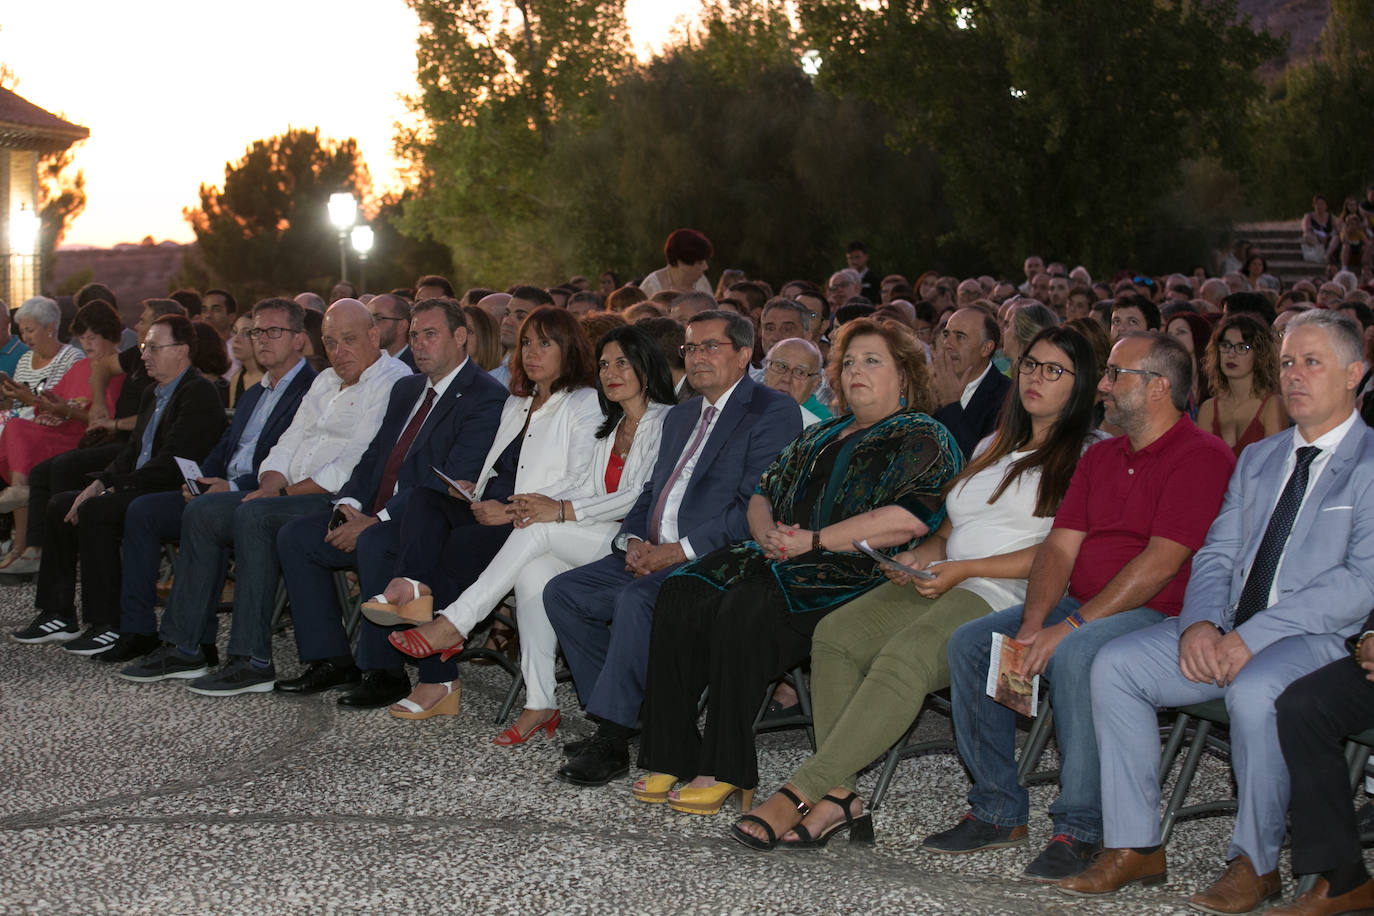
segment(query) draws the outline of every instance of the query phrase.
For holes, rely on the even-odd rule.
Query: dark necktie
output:
[[[716,407],[708,405],[703,412],[695,434],[679,461],[662,488],[650,519],[649,530],[650,541],[655,545],[659,544],[662,520],[665,512],[667,499],[689,459],[695,454],[701,446],[712,419],[716,412]]]
[[[424,399],[419,408],[406,426],[389,456],[385,466],[379,488],[374,499],[372,515],[378,514],[393,493],[401,467],[431,408],[435,397],[435,388],[427,387]]]
[[[1269,596],[1274,577],[1307,488],[1309,466],[1321,449],[1309,446],[1297,449],[1295,466],[1276,504],[1244,585],[1235,615],[1235,626],[1239,626],[1269,606]]]

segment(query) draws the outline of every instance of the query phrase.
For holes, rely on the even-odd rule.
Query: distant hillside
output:
[[[171,281],[181,270],[184,258],[195,245],[184,245],[169,241],[155,244],[149,240],[142,244],[121,244],[109,249],[93,248],[60,249],[57,253],[56,282],[60,287],[67,278],[86,270],[91,270],[93,280],[104,283],[112,289],[117,297],[121,316],[128,327],[137,321],[141,311],[139,304],[143,299],[164,297],[172,290]]]

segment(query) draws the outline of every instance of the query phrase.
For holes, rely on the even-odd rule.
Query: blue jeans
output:
[[[229,654],[271,659],[271,622],[280,574],[276,539],[277,531],[287,522],[300,516],[329,510],[331,499],[326,494],[262,498],[243,503],[243,492],[208,493],[192,500],[183,512],[181,546],[176,566],[175,581],[161,625],[163,638],[183,648],[205,643],[205,609],[214,596],[215,583],[223,577],[226,549],[232,546],[237,562]]]
[[[957,748],[974,781],[967,797],[974,817],[1004,827],[1027,824],[1029,814],[1028,792],[1017,783],[1016,714],[985,694],[993,632],[1013,636],[1021,627],[1023,606],[1016,606],[967,623],[954,632],[948,647],[954,725]],[[1044,675],[1051,685],[1055,732],[1061,758],[1060,795],[1049,809],[1056,834],[1066,834],[1086,843],[1102,839],[1102,809],[1098,749],[1093,723],[1090,684],[1091,667],[1098,650],[1112,639],[1165,619],[1161,613],[1143,606],[1091,622],[1063,637],[1049,661]],[[1043,625],[1049,627],[1062,621],[1082,604],[1066,595],[1048,614]]]

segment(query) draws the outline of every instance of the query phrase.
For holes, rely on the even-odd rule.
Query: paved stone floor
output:
[[[570,687],[559,688],[562,707],[571,720],[552,741],[506,750],[489,743],[507,678],[494,669],[467,667],[461,715],[418,723],[392,719],[383,711],[347,712],[330,695],[291,700],[270,694],[218,699],[192,695],[176,682],[141,686],[117,679],[107,667],[49,646],[32,647],[0,638],[0,913],[88,914],[487,913],[1179,913],[1189,894],[1221,868],[1230,820],[1217,817],[1180,824],[1170,848],[1170,882],[1157,889],[1129,889],[1110,901],[1073,900],[1016,876],[1049,836],[1047,786],[1032,790],[1031,847],[969,857],[934,857],[918,850],[922,836],[950,825],[963,811],[967,780],[955,757],[942,753],[904,763],[876,820],[877,848],[763,854],[745,850],[726,836],[734,812],[701,818],[631,801],[626,780],[600,789],[573,789],[554,780],[562,741],[587,732]],[[805,756],[805,733],[794,731],[761,738],[762,791],[773,790]],[[0,586],[0,626],[7,634],[32,616],[32,586]],[[1196,786],[1197,796],[1230,791],[1224,762],[1208,758]],[[276,656],[283,677],[298,670],[289,630],[277,639]],[[948,723],[928,713],[931,736],[948,732]],[[867,794],[877,774],[871,771],[860,784]]]

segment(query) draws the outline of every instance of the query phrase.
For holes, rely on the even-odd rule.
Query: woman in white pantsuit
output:
[[[610,330],[598,343],[599,398],[606,420],[598,431],[595,450],[575,497],[559,501],[536,493],[512,496],[516,528],[479,578],[429,623],[405,633],[423,638],[414,642],[433,652],[453,649],[514,587],[521,644],[521,665],[526,685],[526,707],[514,724],[493,740],[504,747],[523,743],[541,729],[551,737],[561,718],[555,697],[556,636],[545,614],[542,595],[546,584],[553,576],[608,555],[621,521],[639,497],[656,461],[663,417],[675,400],[667,362],[650,335],[631,325]]]

